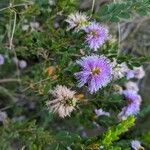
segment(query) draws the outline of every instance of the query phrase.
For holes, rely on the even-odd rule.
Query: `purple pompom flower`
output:
[[[19,66],[21,69],[25,69],[27,66],[27,62],[24,60],[20,60],[19,62]]]
[[[0,54],[0,65],[3,65],[5,60],[3,55]]]
[[[81,60],[77,61],[77,62],[81,67],[82,71],[75,73],[76,78],[79,80],[79,87],[81,87],[85,84],[89,85],[88,86],[88,88],[91,94],[97,92],[100,88],[104,87],[111,81],[112,77],[112,69],[111,64],[109,59],[104,56],[93,55],[91,56],[82,57]]]
[[[119,114],[118,117],[121,119],[125,119],[129,116],[131,115],[135,115],[139,112],[141,103],[141,96],[136,93],[138,92],[131,90],[124,90],[123,93],[124,96],[126,101],[127,101],[128,105],[127,103],[127,107],[126,105]]]
[[[141,142],[137,140],[132,140],[131,143],[131,147],[135,150],[144,150],[144,147],[142,147]]]
[[[135,75],[133,70],[129,70],[126,74],[126,77],[128,80],[134,78],[135,76]]]
[[[102,108],[98,109],[95,109],[95,114],[96,112],[97,117],[102,116],[110,116],[110,113],[109,112],[105,112]]]
[[[145,76],[145,72],[142,66],[138,67],[134,67],[133,70],[129,70],[126,75],[127,77],[127,79],[138,78],[136,79],[141,79]]]
[[[97,23],[93,22],[84,29],[87,34],[86,37],[86,41],[91,49],[94,49],[94,51],[97,51],[98,48],[105,43],[105,42],[108,38],[108,29],[106,27],[102,26]]]

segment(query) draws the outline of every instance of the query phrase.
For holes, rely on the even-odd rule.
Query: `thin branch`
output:
[[[118,55],[120,55],[121,51],[121,34],[120,23],[117,24],[118,30]]]
[[[91,15],[91,17],[94,11],[95,1],[96,0],[93,0],[92,2],[92,6],[91,13],[92,11]]]
[[[121,41],[121,33],[120,24],[119,21],[117,25],[118,33],[118,57],[120,55],[121,51],[121,45],[120,47]],[[116,0],[114,0],[114,3],[116,3]]]
[[[15,11],[13,11],[14,13],[14,20],[12,32],[9,43],[9,49],[12,49],[13,42],[12,44],[13,40],[14,34],[16,26],[16,19],[17,15]]]
[[[40,84],[40,83],[45,81],[50,80],[50,78],[46,78],[46,79],[41,80],[35,83],[32,84],[35,85]],[[29,85],[28,87],[22,90],[22,92],[24,92],[31,88]]]
[[[9,49],[13,51],[14,55],[14,56],[17,60],[17,55],[13,47],[13,40],[16,26],[17,13],[13,10],[14,14],[14,19],[12,31],[11,36],[9,42]],[[16,64],[16,67],[19,84],[21,82],[20,77],[20,73],[18,64]],[[10,23],[10,27],[11,29],[11,25]],[[11,21],[10,20],[10,22],[11,22]]]
[[[14,82],[20,82],[20,78],[19,80],[17,79],[10,78],[6,79],[1,79],[0,81],[0,85],[1,83]]]
[[[81,57],[83,55],[77,54],[67,53],[69,57],[70,56],[77,57]],[[64,55],[64,52],[54,52],[59,55]]]
[[[5,10],[13,8],[22,6],[26,6],[28,4],[23,3],[25,4],[21,4],[11,5],[7,7],[0,9],[0,12]]]
[[[8,109],[12,108],[14,106],[12,105],[8,106],[5,107],[0,109],[0,111],[6,111]]]

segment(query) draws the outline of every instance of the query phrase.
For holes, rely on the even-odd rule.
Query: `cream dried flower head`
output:
[[[66,20],[66,21],[69,25],[67,29],[67,30],[74,29],[75,32],[79,32],[78,31],[83,29],[90,23],[88,21],[89,19],[86,15],[80,12],[78,12],[70,14]]]
[[[50,112],[56,113],[60,116],[59,117],[63,118],[67,116],[70,116],[71,113],[75,108],[76,101],[75,96],[75,91],[72,91],[65,86],[59,85],[57,85],[54,90],[50,91],[50,95],[51,93],[54,98],[52,101],[49,101],[47,102],[48,110],[49,108]]]

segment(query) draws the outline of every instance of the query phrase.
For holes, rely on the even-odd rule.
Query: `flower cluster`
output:
[[[92,54],[83,57],[75,62],[80,66],[80,71],[75,73],[74,72],[75,77],[78,81],[78,87],[87,86],[88,90],[91,94],[98,92],[102,88],[108,85],[112,80],[116,80],[124,77],[128,80],[132,78],[140,79],[144,77],[145,73],[142,66],[140,67],[133,68],[133,70],[129,69],[126,63],[118,64],[116,59],[111,62],[107,57],[103,55]],[[69,15],[66,21],[69,25],[68,30],[73,30],[78,33],[81,29],[85,34],[85,41],[92,50],[96,51],[108,40],[109,36],[107,27],[103,26],[98,23],[94,22],[90,22],[88,17],[84,14],[79,12]],[[50,111],[56,113],[63,118],[67,116],[70,116],[71,112],[75,109],[75,104],[76,100],[75,96],[75,91],[72,91],[65,86],[57,85],[55,89],[51,93],[54,98],[54,100],[46,102]],[[131,115],[135,115],[140,111],[141,98],[139,94],[137,93],[139,90],[137,83],[130,81],[124,85],[125,90],[120,86],[116,84],[112,85],[117,93],[122,94],[127,104],[118,115],[119,119],[124,119]],[[94,109],[97,116],[105,115],[106,116],[110,116],[110,112],[106,112],[102,108],[98,109]]]
[[[139,112],[141,103],[142,100],[140,95],[138,93],[139,89],[138,84],[137,82],[129,81],[124,85],[125,90],[123,90],[123,88],[118,85],[117,87],[119,87],[119,91],[118,93],[123,95],[125,100],[127,103],[127,105],[121,109],[123,110],[118,114],[118,118],[122,120],[122,119],[126,119],[127,117],[131,115],[135,115]],[[125,63],[123,64],[117,65],[113,68],[116,68],[112,71],[117,70],[116,76],[114,72],[113,74],[115,79],[122,78],[122,77],[126,77],[127,80],[130,79],[134,78],[138,80],[143,78],[145,75],[145,74],[144,70],[142,66],[138,67],[134,67],[133,70],[129,69]],[[118,72],[118,76],[117,74]]]
[[[138,78],[136,79],[141,79],[145,76],[145,72],[142,66],[138,67],[134,67],[133,70],[129,70],[127,73],[127,79]]]
[[[115,80],[125,77],[129,80],[130,79],[134,78],[138,79],[142,79],[145,75],[145,72],[142,66],[138,67],[134,67],[133,70],[129,69],[126,63],[124,63],[118,64],[116,60],[114,60],[112,64],[113,70],[113,76],[114,80]]]
[[[84,14],[78,12],[70,15],[69,15],[67,19],[66,20],[66,21],[69,25],[68,30],[73,29],[74,29],[75,32],[77,32],[81,30],[83,30],[86,34],[85,41],[88,45],[89,47],[95,51],[97,51],[97,49],[101,46],[107,41],[109,37],[108,35],[108,31],[107,27],[104,26],[99,24],[100,23],[93,22],[89,22],[89,18]]]
[[[129,116],[131,115],[135,115],[139,112],[140,108],[141,101],[141,97],[138,93],[139,90],[137,82],[129,81],[124,85],[125,91],[121,86],[117,85],[114,85],[114,90],[118,93],[123,95],[125,100],[126,100],[127,104],[126,106],[122,108],[122,110],[118,115],[119,119],[125,119]],[[116,60],[115,60],[112,62],[113,78],[115,80],[125,77],[128,80],[133,78],[138,80],[143,78],[145,75],[145,74],[144,70],[142,66],[138,67],[134,67],[133,70],[129,69],[126,63],[124,63],[118,64]]]
[[[87,85],[88,89],[91,94],[95,93],[101,88],[107,86],[107,84],[111,81],[112,77],[112,68],[111,61],[106,57],[102,55],[101,56],[92,54],[88,56],[84,57],[77,61],[77,64],[81,67],[81,71],[76,73],[75,74],[76,79],[79,81],[78,84],[79,87],[82,87],[83,85]],[[76,32],[80,32],[78,31],[83,30],[86,34],[86,42],[89,46],[89,47],[95,51],[102,45],[103,45],[108,38],[108,29],[105,27],[95,22],[89,22],[89,17],[88,17],[84,14],[77,12],[77,13],[69,15],[66,21],[69,25],[69,26],[67,30],[71,30],[72,29]],[[76,101],[74,97],[75,92],[68,89],[64,86],[59,86],[59,85],[50,93],[56,98],[52,101],[47,101],[47,105],[50,111],[56,113],[61,117],[63,118],[69,115],[74,110],[74,106],[71,104]],[[103,112],[105,111],[101,111],[102,114],[107,116],[110,114]],[[98,109],[97,113],[100,113],[100,109],[99,111]]]
[[[25,69],[27,66],[27,62],[24,60],[19,60],[18,58],[14,57],[13,56],[12,61],[17,65],[18,65],[20,69]]]
[[[121,119],[125,119],[129,116],[131,115],[135,115],[139,112],[140,108],[141,102],[142,101],[140,95],[136,93],[138,92],[131,90],[124,90],[123,93],[123,95],[125,99],[127,102],[127,106],[125,106],[119,114],[118,117]]]

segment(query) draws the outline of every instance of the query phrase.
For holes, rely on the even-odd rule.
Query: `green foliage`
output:
[[[128,147],[125,146],[126,143],[123,143],[121,140],[121,143],[114,143],[120,139],[120,135],[128,131],[130,127],[131,128],[135,123],[135,118],[133,116],[129,116],[126,120],[124,120],[118,124],[111,127],[107,129],[107,131],[103,133],[102,137],[100,136],[89,139],[87,143],[85,143],[89,146],[88,147],[92,149],[94,147],[98,147],[97,149],[95,148],[96,150],[101,146],[105,148],[107,150],[121,150],[123,146],[124,148],[124,149],[128,150]]]
[[[142,16],[144,16],[148,14],[150,10],[150,1],[148,0],[128,0],[126,1],[122,1],[118,3],[113,3],[107,4],[101,7],[101,8],[97,14],[96,18],[102,21],[118,22],[123,20],[126,19],[130,19],[133,15],[133,13],[136,13]]]
[[[44,130],[44,129],[40,127],[39,129],[33,120],[32,122],[26,122],[14,123],[8,122],[10,123],[3,128],[0,128],[1,135],[0,138],[0,148],[5,150],[6,149],[11,149],[11,146],[16,144],[18,140],[20,147],[20,149],[24,147],[28,149],[32,149],[35,148],[41,150],[39,149],[43,149],[42,147],[53,142],[53,138],[50,133],[51,132],[45,131]]]
[[[125,104],[122,95],[114,92],[113,84],[119,84],[122,86],[127,81],[124,78],[116,81],[92,95],[87,92],[87,87],[80,89],[77,86],[77,82],[74,77],[74,73],[80,71],[75,62],[84,55],[88,55],[93,53],[86,45],[85,41],[85,36],[83,32],[76,33],[71,31],[66,32],[67,24],[65,21],[66,17],[71,13],[78,11],[79,5],[79,0],[73,0],[12,0],[12,7],[7,2],[4,11],[0,11],[0,54],[4,55],[5,59],[5,64],[0,66],[0,80],[11,78],[19,79],[21,82],[0,82],[0,110],[6,112],[8,116],[8,123],[0,125],[0,149],[5,150],[10,150],[17,147],[19,149],[40,150],[46,149],[51,150],[64,150],[68,149],[77,150],[88,150],[89,146],[93,150],[97,150],[100,146],[104,146],[106,150],[129,150],[131,140],[135,138],[141,139],[144,144],[149,148],[149,132],[144,132],[143,136],[139,133],[132,131],[130,136],[124,138],[121,135],[134,125],[135,118],[131,116],[118,124],[118,120],[117,116],[121,109]],[[94,14],[90,21],[95,19],[101,22],[108,22],[110,23],[124,21],[135,17],[135,15],[148,15],[150,8],[150,0],[128,0],[126,1],[112,2],[105,4]],[[61,85],[65,85],[76,91],[77,97],[79,93],[84,96],[77,101],[77,107],[70,117],[63,119],[58,118],[55,114],[47,111],[46,101],[52,98],[48,91],[54,88],[57,84]],[[129,54],[118,54],[119,44],[111,38],[95,53],[105,55],[112,60],[116,57],[118,63],[126,62],[130,68],[141,65],[145,62],[150,60],[150,56],[144,57],[136,57]],[[16,55],[19,60],[26,60],[28,65],[26,69],[22,69],[13,62],[13,57]],[[102,108],[111,113],[111,116],[96,116],[93,109]],[[149,106],[142,109],[137,117],[144,118],[149,114]],[[14,11],[17,15],[15,29],[12,41],[13,45],[11,50],[9,49],[11,36],[14,25]],[[34,23],[38,23],[39,27],[34,27],[30,25]],[[27,25],[28,29],[24,30],[23,29]],[[19,118],[25,118],[21,122]],[[84,133],[88,135],[85,137]]]
[[[71,147],[77,147],[78,143],[80,143],[82,141],[79,135],[74,134],[64,131],[60,131],[60,133],[56,134],[55,139],[55,143],[50,145],[49,148],[52,149],[63,149],[61,150],[65,149],[65,148],[70,146]]]
[[[144,135],[141,137],[141,138],[144,143],[147,147],[150,147],[150,137],[149,139],[150,135],[150,131],[147,132],[142,134]]]
[[[15,123],[9,122],[4,128],[0,128],[1,133],[0,142],[0,148],[5,150],[6,149],[11,149],[11,146],[16,144],[17,143],[18,143],[20,148],[22,148],[24,147],[30,150],[34,150],[33,149],[37,150],[41,150],[46,148],[51,149],[55,149],[59,148],[60,149],[64,149],[64,147],[70,146],[74,146],[74,147],[78,146],[76,144],[80,142],[81,142],[81,140],[80,136],[75,134],[63,131],[59,131],[61,132],[55,134],[49,131],[45,130],[41,127],[38,127],[35,122],[35,121],[30,122],[26,122],[22,121],[24,122]]]
[[[106,146],[106,147],[110,146],[113,142],[118,140],[120,135],[125,132],[129,130],[128,129],[134,125],[135,119],[135,118],[131,116],[132,117],[129,117],[125,120],[121,122],[117,125],[108,129],[104,135],[103,134],[102,141],[102,145]]]

